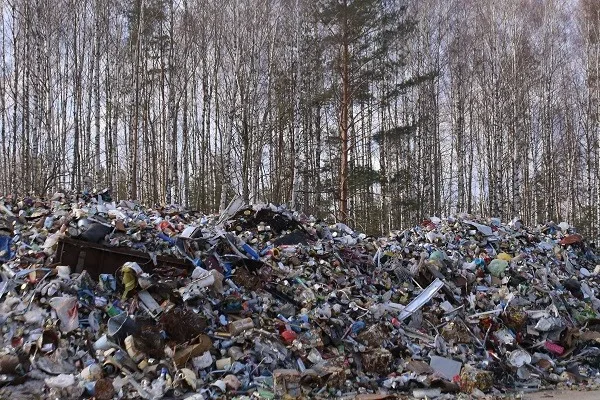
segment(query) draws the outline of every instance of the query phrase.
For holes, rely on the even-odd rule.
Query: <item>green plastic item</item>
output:
[[[441,251],[437,250],[433,252],[432,252],[429,258],[431,260],[436,260],[443,261],[446,257],[445,253]]]
[[[269,399],[273,399],[275,398],[275,394],[272,392],[265,389],[258,389],[258,392],[259,398]]]
[[[502,275],[509,265],[507,261],[498,259],[493,259],[488,266],[488,269],[491,274],[492,275],[496,277],[501,277]]]

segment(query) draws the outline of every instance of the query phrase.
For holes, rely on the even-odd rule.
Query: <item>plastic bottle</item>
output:
[[[49,216],[45,218],[44,223],[44,228],[48,230],[51,229],[54,223],[54,218],[53,216]]]
[[[166,382],[166,378],[167,372],[166,368],[162,368],[160,376],[153,382],[152,381],[151,390],[153,398],[160,398],[164,395]]]

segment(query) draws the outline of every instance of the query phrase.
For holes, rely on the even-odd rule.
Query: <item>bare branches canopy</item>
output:
[[[415,222],[425,217],[466,211],[510,219],[517,216],[530,224],[547,220],[568,220],[589,235],[598,237],[600,224],[600,9],[597,1],[467,0],[9,0],[1,1],[0,50],[0,195],[43,195],[58,190],[87,190],[109,187],[118,198],[137,198],[147,203],[179,202],[209,212],[222,208],[237,194],[250,202],[290,203],[306,212],[347,221],[366,231],[381,231]]]

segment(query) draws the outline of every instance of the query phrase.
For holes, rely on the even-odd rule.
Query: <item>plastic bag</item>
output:
[[[0,262],[6,262],[10,260],[14,255],[14,254],[11,250],[12,238],[8,236],[0,235]]]
[[[121,270],[122,276],[122,281],[124,285],[124,291],[122,296],[122,300],[125,300],[130,292],[137,287],[137,279],[139,275],[143,272],[141,268],[137,263],[133,262],[128,262],[123,265]]]
[[[78,328],[79,327],[78,308],[78,298],[71,296],[65,296],[61,297],[55,297],[50,299],[49,303],[56,312],[61,324],[61,330],[65,333],[67,333]]]
[[[42,247],[47,254],[52,254],[55,247],[60,239],[65,236],[65,233],[67,229],[67,225],[62,225],[59,231],[56,232],[48,236],[45,241]]]

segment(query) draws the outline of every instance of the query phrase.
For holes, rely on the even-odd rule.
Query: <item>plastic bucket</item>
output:
[[[121,342],[128,336],[137,332],[137,328],[135,322],[124,312],[111,317],[108,321],[107,336],[112,338],[117,341]]]

